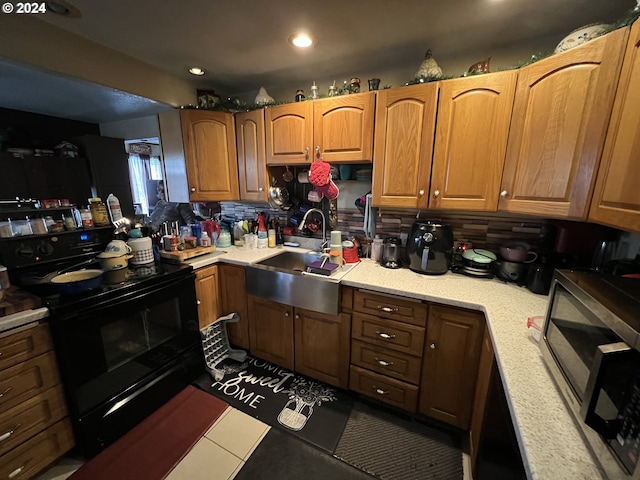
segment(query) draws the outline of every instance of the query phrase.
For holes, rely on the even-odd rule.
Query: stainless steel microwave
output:
[[[640,280],[584,271],[556,270],[553,277],[546,317],[540,346],[544,360],[602,469],[608,479],[640,479],[640,348]]]

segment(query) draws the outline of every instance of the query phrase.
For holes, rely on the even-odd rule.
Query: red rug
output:
[[[161,480],[172,470],[208,430],[227,407],[227,403],[192,386],[188,386],[173,398],[125,435],[77,470],[69,479],[74,480],[157,480]]]

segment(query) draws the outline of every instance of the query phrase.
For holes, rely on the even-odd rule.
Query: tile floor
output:
[[[169,474],[165,480],[232,480],[268,432],[271,427],[256,419],[232,407],[228,407],[202,438]],[[72,457],[65,457],[55,466],[35,479],[38,480],[65,480],[82,465],[82,461]],[[472,480],[469,465],[469,456],[463,453],[464,480]]]

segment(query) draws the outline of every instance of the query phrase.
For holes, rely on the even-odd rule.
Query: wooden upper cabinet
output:
[[[313,158],[312,150],[313,146],[313,103],[309,101],[274,106],[266,108],[266,147],[267,153],[266,160],[267,164],[303,164],[311,162]]]
[[[595,174],[601,155],[628,32],[627,28],[617,30],[567,51],[539,61],[519,71],[498,209],[512,212],[536,214],[551,217],[585,218],[595,179]]]
[[[264,108],[235,114],[236,143],[237,147],[240,200],[267,202],[268,186],[268,177],[266,167],[265,142],[265,129]]]
[[[235,200],[239,199],[237,160],[233,117],[230,113],[186,109],[181,111],[182,128],[188,181],[191,201],[216,201]]]
[[[163,155],[167,193],[170,202],[226,201],[239,199],[238,174],[234,118],[230,113],[190,109],[161,112],[158,116]]]
[[[378,91],[376,108],[373,175],[372,183],[373,205],[384,207],[417,208],[428,208],[428,197],[439,86],[437,82],[430,83]]]
[[[314,154],[317,159],[318,153],[328,162],[339,162],[372,161],[374,116],[375,92],[347,95],[319,100],[313,102],[314,114]]]
[[[589,216],[589,220],[617,227],[626,230],[640,231],[640,189],[637,184],[640,176],[640,23],[636,21],[632,28],[624,59],[623,65],[601,163],[598,174]]]
[[[322,156],[327,162],[345,162],[372,161],[375,92],[368,92],[318,100],[298,102],[284,105],[273,106],[266,109],[266,145],[268,165],[302,164],[309,163]]]
[[[495,211],[497,207],[517,76],[517,70],[445,81],[441,82],[429,206],[435,208]]]

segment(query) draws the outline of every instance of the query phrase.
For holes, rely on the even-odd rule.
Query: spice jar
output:
[[[99,197],[95,197],[90,199],[89,198],[91,215],[95,226],[109,226],[110,222],[106,207],[106,206]]]
[[[93,219],[90,211],[87,207],[87,209],[81,209],[80,212],[81,219],[83,228],[89,228],[94,226]]]

